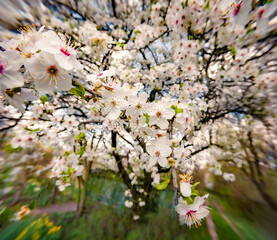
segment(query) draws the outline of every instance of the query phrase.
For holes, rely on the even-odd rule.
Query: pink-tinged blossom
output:
[[[18,134],[11,140],[11,144],[13,147],[14,148],[20,147],[24,148],[27,147],[31,147],[33,143],[34,143],[38,140],[37,139],[36,133],[32,133],[25,131],[20,131],[22,132],[18,132]]]
[[[142,92],[138,97],[135,95],[130,95],[128,98],[128,102],[129,102],[131,106],[127,108],[126,113],[127,116],[131,116],[132,119],[132,116],[139,116],[146,112],[147,110],[147,103],[146,103],[148,98],[148,94],[144,92]]]
[[[9,41],[3,43],[3,47],[7,50],[15,50],[23,56],[26,62],[27,61],[39,50],[35,43],[41,38],[43,29],[44,29],[44,26],[40,27],[41,28],[37,31],[35,27],[29,26],[25,26],[19,30],[21,34],[18,37],[18,35],[14,38],[9,40]]]
[[[42,115],[43,111],[43,106],[39,104],[34,104],[32,107],[32,117],[34,118],[38,118]]]
[[[243,0],[241,1],[240,1],[234,6],[233,11],[233,16],[235,23],[243,26],[247,24],[250,21],[251,17],[250,13],[252,6],[251,7],[252,1],[250,0]]]
[[[59,125],[63,117],[61,113],[54,112],[53,115],[49,115],[49,117],[52,123],[56,125]]]
[[[104,71],[100,71],[99,73],[95,74],[90,74],[85,77],[87,77],[87,81],[92,81],[98,79],[104,79],[105,77],[112,76],[115,74],[113,70],[106,70]]]
[[[149,164],[151,168],[153,166],[158,162],[161,167],[169,167],[168,160],[167,162],[167,158],[171,153],[172,151],[170,147],[171,146],[171,142],[169,139],[165,138],[158,138],[160,139],[151,140],[149,145],[146,148],[147,152],[151,155]]]
[[[124,98],[124,96],[120,90],[115,90],[114,94],[110,92],[105,90],[102,95],[104,100],[104,105],[102,110],[102,114],[106,115],[106,118],[109,120],[113,120],[117,119],[120,115],[121,114],[121,110],[126,110],[129,104],[128,103]]]
[[[34,79],[35,85],[36,90],[41,93],[47,93],[55,90],[66,91],[70,90],[72,87],[72,82],[70,74],[61,67],[55,59],[54,55],[49,53],[42,53],[34,57],[27,63],[24,65]]]
[[[12,139],[11,144],[13,148],[22,147],[24,147],[25,146],[24,141],[24,136],[23,136],[20,134],[17,135]]]
[[[155,125],[155,124],[162,129],[166,129],[167,128],[169,124],[167,120],[168,119],[172,119],[175,114],[175,111],[171,108],[162,104],[158,103],[154,103],[150,108],[149,106],[149,110],[148,114],[150,115],[149,124],[150,125]]]
[[[201,224],[201,220],[206,217],[209,213],[209,211],[207,207],[203,205],[205,201],[205,200],[208,196],[208,194],[202,197],[198,196],[195,198],[193,203],[188,205],[186,201],[185,201],[181,198],[179,199],[179,203],[175,208],[180,217],[180,222],[181,224],[185,224],[190,227],[193,225],[198,226],[202,225]]]
[[[68,71],[70,71],[74,69],[79,70],[83,68],[81,64],[76,58],[77,54],[76,50],[67,43],[58,37],[58,36],[55,32],[50,30],[44,33],[42,39],[36,42],[36,46],[41,50],[49,53],[54,54],[56,60],[61,67]]]
[[[179,164],[183,162],[187,161],[190,155],[190,151],[186,148],[184,148],[184,144],[181,145],[181,146],[174,148],[174,158],[178,160],[175,163],[175,167],[178,167]]]
[[[69,131],[78,126],[79,124],[74,115],[70,116],[66,115],[64,118],[64,121],[62,125],[63,127],[67,128],[68,132]]]
[[[273,1],[273,2],[264,6],[257,8],[255,13],[256,23],[256,29],[255,33],[258,35],[264,35],[274,29],[274,25],[272,26],[270,26],[271,15],[272,17],[277,8],[277,2],[275,1]]]

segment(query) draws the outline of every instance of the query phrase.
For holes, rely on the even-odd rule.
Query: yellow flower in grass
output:
[[[54,226],[52,225],[55,224],[51,221],[49,221],[49,217],[46,217],[45,221],[45,225],[48,227]]]
[[[61,229],[61,225],[57,226],[54,226],[49,230],[47,234],[49,235],[53,233],[57,232]]]
[[[28,230],[27,229],[29,228],[25,228],[15,240],[21,240],[26,234]]]
[[[38,231],[36,231],[32,236],[32,240],[36,240],[40,239],[40,235]]]

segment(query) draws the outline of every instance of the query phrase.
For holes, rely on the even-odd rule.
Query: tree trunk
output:
[[[87,186],[88,178],[90,171],[90,170],[92,163],[91,161],[88,162],[85,158],[84,160],[84,176],[79,178],[81,187],[81,196],[79,195],[80,196],[79,203],[78,202],[77,207],[76,218],[79,218],[83,213],[85,206],[86,197],[87,193]]]
[[[81,196],[80,201],[78,205],[78,209],[76,213],[76,218],[80,218],[83,212],[85,206],[86,194],[87,193],[86,188],[86,183],[83,183],[82,185]]]
[[[175,206],[177,206],[179,202],[179,198],[178,200],[179,197],[178,190],[177,175],[176,168],[174,167],[173,166],[172,171],[173,182],[174,192],[174,196],[175,196],[174,200]]]
[[[17,190],[13,200],[11,204],[11,206],[13,206],[19,202],[23,191],[25,187],[25,184],[20,184],[19,188]]]
[[[55,203],[56,191],[56,185],[54,184],[52,191],[50,203],[52,204]]]

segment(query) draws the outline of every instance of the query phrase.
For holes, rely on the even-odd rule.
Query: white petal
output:
[[[76,59],[75,58],[73,62],[74,62],[73,68],[74,66],[74,69],[78,70],[82,70],[83,69],[83,65]]]
[[[56,55],[55,53],[55,58],[61,67],[68,71],[72,70],[73,68],[73,62],[71,58],[69,57],[71,56],[67,56],[61,53],[57,53]]]
[[[187,205],[180,203],[175,207],[176,212],[181,215],[186,215],[187,212],[189,208],[188,205]]]
[[[163,112],[163,116],[168,119],[170,119],[175,115],[175,111],[171,108],[166,108]]]
[[[111,110],[107,116],[106,116],[108,120],[114,120],[118,118],[121,112],[118,108],[115,108],[111,109]]]
[[[162,118],[156,119],[156,124],[162,129],[166,129],[167,128],[169,124],[167,120],[165,118],[161,117]]]
[[[205,218],[209,213],[209,209],[208,211],[207,207],[202,207],[197,211],[197,215],[198,219],[200,219]]]
[[[21,74],[21,73],[14,71],[15,72],[9,71],[5,72],[3,73],[5,74],[0,75],[0,88],[4,89],[9,88],[13,88],[23,86],[24,82],[24,80]]]
[[[71,76],[69,74],[65,74],[67,75],[64,75],[58,80],[56,88],[61,91],[69,91],[72,87],[72,83]]]
[[[148,98],[148,94],[144,92],[140,93],[139,96],[140,102],[145,103],[146,102]]]
[[[168,168],[169,166],[167,159],[164,157],[159,157],[158,160],[159,165],[162,167]]]
[[[167,157],[171,154],[172,151],[170,147],[169,146],[171,145],[167,144],[168,145],[164,145],[163,149],[162,147],[160,151],[162,156]]]
[[[36,90],[40,93],[48,93],[55,90],[55,83],[53,80],[51,83],[51,79],[48,77],[47,77],[43,79],[42,78],[40,79],[35,79],[35,86]]]
[[[180,189],[180,190],[183,196],[186,197],[190,197],[191,195],[191,185],[192,184],[183,182],[182,184],[181,182]]]
[[[151,157],[149,163],[149,167],[153,167],[157,162],[157,158],[155,157]]]

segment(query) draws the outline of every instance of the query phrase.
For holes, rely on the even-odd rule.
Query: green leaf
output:
[[[186,200],[188,205],[193,203],[193,199],[190,197],[186,198]]]
[[[72,28],[73,30],[74,26],[69,20],[69,24],[70,28]]]
[[[75,172],[75,168],[69,168],[67,172],[69,174],[67,175],[71,175]]]
[[[230,50],[232,56],[234,57],[236,54],[236,49],[233,45],[231,48],[231,52]]]
[[[79,147],[81,148],[74,154],[82,156],[83,155],[85,151],[85,147],[83,146]]]
[[[171,174],[165,176],[165,180],[169,180],[170,182],[171,178]]]
[[[185,5],[186,8],[188,5],[188,0],[186,0]]]
[[[207,1],[206,6],[205,4],[205,9],[210,9],[210,1]]]
[[[194,196],[198,196],[199,195],[199,191],[197,190],[192,190],[191,195]]]
[[[9,154],[11,153],[15,153],[16,152],[17,153],[21,151],[23,149],[21,147],[13,148],[14,147],[10,144],[9,144],[5,146],[4,151]]]
[[[195,187],[201,183],[199,182],[197,182],[193,184],[191,188],[193,191]]]
[[[142,32],[138,30],[135,30],[134,32],[135,34],[140,33]]]
[[[31,129],[27,127],[24,128],[24,129],[31,132],[37,132],[41,129],[38,128],[34,129]]]
[[[123,48],[124,47],[124,43],[116,42],[115,44],[120,47]]]
[[[3,225],[7,223],[11,217],[13,213],[11,208],[4,207],[0,212],[0,224]]]
[[[13,148],[11,144],[9,144],[5,146],[4,151],[7,153],[13,153],[14,148]]]
[[[171,180],[166,180],[162,182],[156,186],[157,191],[158,190],[162,190],[166,189],[170,181]]]
[[[178,106],[172,105],[171,107],[174,111],[175,109],[175,115],[179,114],[177,113],[182,113],[183,111],[183,109],[181,108],[176,107]]]
[[[146,117],[146,122],[148,125],[150,117],[147,113],[146,113],[142,114]]]
[[[62,155],[65,156],[69,156],[71,153],[71,151],[67,151]]]
[[[77,86],[74,88],[72,88],[68,91],[75,95],[80,97],[82,97],[80,98],[85,100],[84,94],[85,96],[85,90],[82,84],[81,83],[77,83]]]
[[[82,131],[79,135],[74,137],[76,140],[84,140],[85,138],[85,133],[83,132]]]
[[[48,97],[47,95],[46,95],[44,95],[40,97],[40,99],[43,105],[46,101],[47,103]]]
[[[28,206],[30,210],[33,210],[36,206],[36,200],[32,199],[34,200],[31,200],[30,204]]]

